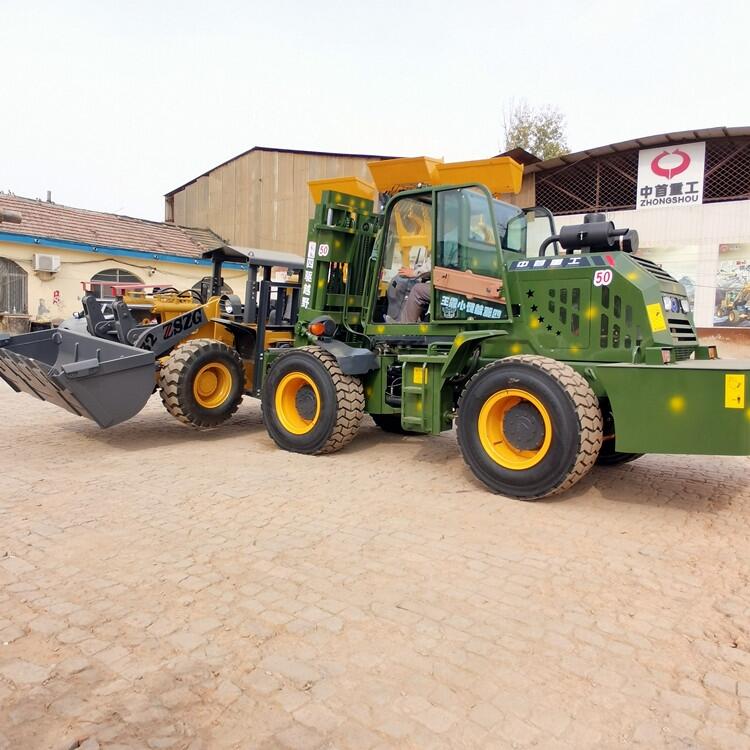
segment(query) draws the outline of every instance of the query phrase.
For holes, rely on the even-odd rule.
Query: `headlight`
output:
[[[226,313],[231,315],[234,311],[232,305],[230,304],[226,304],[225,307],[225,311]]]
[[[688,314],[690,311],[690,305],[688,299],[685,298],[680,300],[680,302],[681,308],[683,313]]]
[[[682,305],[680,299],[668,295],[664,295],[662,299],[663,299],[663,306],[666,312],[678,313],[682,310]]]

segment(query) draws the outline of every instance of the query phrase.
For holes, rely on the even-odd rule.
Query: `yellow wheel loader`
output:
[[[291,309],[296,311],[300,288],[298,283],[271,281],[272,268],[286,268],[287,276],[302,269],[302,259],[292,254],[227,247],[205,254],[212,260],[213,272],[207,296],[193,289],[181,292],[173,288],[148,291],[123,286],[114,288],[113,317],[105,317],[101,302],[92,291],[85,294],[82,300],[87,335],[62,328],[11,337],[0,334],[0,375],[14,390],[26,392],[107,427],[126,420],[140,411],[156,388],[165,407],[178,421],[200,428],[216,427],[234,415],[245,393],[259,387],[261,372],[256,370],[256,351],[292,345],[294,338]],[[223,293],[222,265],[227,262],[247,263],[246,297],[251,303],[244,306],[237,295]]]

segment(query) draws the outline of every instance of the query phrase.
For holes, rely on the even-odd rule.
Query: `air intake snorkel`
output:
[[[634,254],[638,248],[638,235],[636,230],[626,229],[616,229],[613,221],[607,221],[603,213],[590,213],[585,215],[583,224],[570,225],[562,227],[557,235],[550,236],[540,245],[539,256],[544,257],[550,244],[558,242],[568,256],[576,250],[580,250],[584,252],[594,252],[621,251]]]

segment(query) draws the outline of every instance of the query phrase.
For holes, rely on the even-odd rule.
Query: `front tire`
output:
[[[200,428],[216,427],[226,421],[237,411],[244,392],[244,373],[242,361],[236,351],[227,345],[212,339],[194,339],[182,344],[173,351],[159,373],[159,383],[161,399],[168,412],[181,422]]]
[[[365,399],[361,381],[354,376],[344,374],[334,356],[319,347],[310,346],[290,350],[280,355],[270,367],[263,389],[261,400],[263,420],[269,435],[279,447],[288,451],[306,454],[325,454],[340,450],[354,438],[363,419]]]
[[[594,465],[602,443],[602,417],[597,398],[584,378],[566,364],[541,356],[524,355],[500,360],[484,367],[469,380],[459,401],[457,431],[458,443],[465,461],[477,478],[495,492],[519,499],[534,500],[564,491],[581,479]]]

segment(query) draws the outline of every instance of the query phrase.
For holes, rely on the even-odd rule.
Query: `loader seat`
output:
[[[277,308],[278,298],[270,299],[269,310],[267,321],[267,326],[278,327],[288,327],[292,326],[296,323],[298,310],[294,304],[294,300],[291,294],[285,295],[284,306],[280,319],[277,317],[278,313]]]

